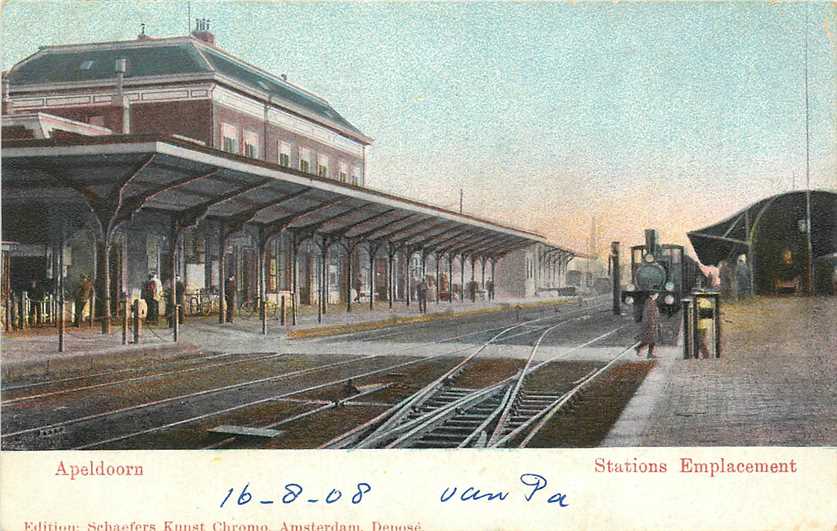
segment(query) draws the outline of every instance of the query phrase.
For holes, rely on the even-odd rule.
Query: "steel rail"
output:
[[[510,395],[505,398],[504,403],[501,403],[502,412],[497,424],[488,439],[487,444],[489,446],[493,445],[501,436],[507,424],[520,392],[529,369],[542,342],[546,337],[550,333],[559,326],[572,321],[568,320],[557,324],[549,328],[543,332],[534,345],[520,374],[517,378]]]
[[[85,379],[111,375],[127,372],[138,372],[150,369],[143,367],[127,367],[129,368],[111,370],[71,377],[33,382],[16,385],[6,386],[0,387],[0,393],[45,386],[63,383]],[[227,353],[220,353],[207,356],[201,356],[177,358],[166,360],[159,365],[174,365],[180,363],[196,362],[212,360],[216,358],[238,355],[244,356],[252,354]]]
[[[220,367],[227,367],[233,365],[244,363],[249,363],[269,360],[288,355],[285,353],[274,353],[267,355],[253,358],[241,359],[223,363],[218,363],[168,371],[150,374],[106,382],[65,389],[58,390],[0,401],[0,405],[5,406],[12,404],[26,401],[88,390],[114,386],[124,383],[151,380],[167,376],[210,369]]]
[[[397,353],[460,339],[498,329],[494,328],[480,330],[418,345],[413,345],[385,353],[363,356],[345,361],[330,363],[265,378],[238,383],[207,390],[149,402],[50,424],[26,429],[0,435],[0,439],[6,439],[42,430],[48,430],[137,410],[153,407],[176,401],[180,401],[266,382],[301,376],[313,372],[370,360],[383,357]],[[461,347],[454,350],[391,366],[381,370],[350,377],[355,378],[366,376],[380,372],[431,360],[441,356],[453,354],[467,350],[472,347]],[[175,425],[238,409],[251,405],[263,403],[265,399],[238,406],[177,422]],[[143,431],[114,439],[119,440],[150,432],[144,429]],[[316,389],[345,382],[348,378],[315,387]],[[81,449],[105,443],[101,442],[82,446],[73,449]],[[291,396],[303,391],[297,391],[283,396]],[[159,431],[156,427],[149,431]]]
[[[215,388],[177,396],[110,411],[37,427],[30,428],[10,433],[4,433],[0,435],[0,439],[36,431],[50,429],[107,416],[111,414],[118,414],[133,410],[160,405],[164,403],[193,398],[217,392],[223,392],[229,390],[276,380],[303,375],[318,370],[322,370],[395,354],[456,340],[498,329],[499,327],[480,330],[417,345],[412,345],[384,353],[362,356],[349,360],[324,364],[274,376],[232,384]],[[440,355],[447,355],[454,354],[468,349],[471,347],[464,347]]]
[[[524,328],[531,323],[550,319],[570,317],[578,313],[585,313],[596,309],[599,305],[574,310],[570,313],[549,316],[516,324],[503,330],[478,348],[469,356],[452,369],[409,397],[400,402],[387,411],[376,417],[329,441],[319,448],[344,448],[350,445],[354,448],[365,448],[408,429],[416,424],[416,419],[403,421],[413,410],[419,407],[441,388],[441,384],[463,368],[467,363],[488,346],[508,332],[517,328]],[[525,332],[504,338],[509,339],[534,332],[530,330]]]
[[[464,407],[474,405],[470,399],[488,398],[486,394],[494,394],[511,385],[516,379],[521,379],[517,376],[513,376],[467,395],[447,406],[433,411],[411,422],[409,433],[388,444],[386,448],[404,447],[403,445],[449,418]],[[571,353],[603,339],[622,329],[628,325],[623,325],[607,332],[582,344],[561,353],[529,369],[528,374],[530,374],[554,361],[564,358]],[[465,440],[472,440],[479,436],[481,432],[475,429]],[[499,406],[487,417],[495,417],[501,410]],[[480,428],[491,423],[488,418],[481,423]]]
[[[319,406],[311,410],[297,414],[286,419],[258,427],[262,429],[273,429],[310,416],[334,409],[362,397],[382,391],[392,386],[392,384],[385,384],[359,393],[343,400],[329,401],[319,404]],[[236,436],[232,436],[208,446],[201,448],[202,450],[215,449],[222,447],[238,439]],[[280,399],[284,401],[290,399]]]
[[[636,342],[623,350],[604,366],[585,378],[571,390],[565,394],[562,398],[541,413],[539,422],[526,436],[522,442],[517,446],[524,449],[528,444],[555,414],[559,412],[570,400],[592,381],[607,370],[618,360],[637,346],[640,342]],[[519,433],[515,434],[511,433],[508,436],[500,440],[496,446],[498,446],[514,439]]]

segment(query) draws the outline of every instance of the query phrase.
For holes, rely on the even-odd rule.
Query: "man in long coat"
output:
[[[746,255],[741,255],[738,259],[738,264],[735,273],[738,297],[741,298],[752,296],[750,273],[750,269],[747,263]]]
[[[657,358],[653,353],[657,339],[658,333],[657,333],[659,317],[659,311],[656,301],[659,293],[653,292],[646,299],[643,307],[642,316],[642,323],[639,338],[639,344],[635,349],[638,356],[639,356],[643,347],[647,346],[648,350],[647,359]]]
[[[232,323],[235,313],[236,285],[235,276],[231,274],[225,282],[224,291],[226,315],[226,322]]]
[[[722,298],[730,300],[734,299],[736,292],[734,273],[733,269],[726,260],[720,261],[718,266],[719,270],[720,290]]]

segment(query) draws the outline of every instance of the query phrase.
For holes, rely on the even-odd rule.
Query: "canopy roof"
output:
[[[794,191],[765,198],[717,223],[687,234],[701,262],[706,265],[716,265],[722,260],[730,261],[739,255],[747,253],[760,231],[765,230],[773,237],[781,237],[790,230],[798,231],[800,227],[764,227],[764,216],[772,209],[794,210],[799,212],[799,219],[804,220],[806,207],[806,191]],[[823,190],[815,190],[811,192],[812,242],[812,253],[814,258],[837,251],[837,229],[834,224],[837,217],[837,193]]]
[[[267,237],[289,229],[299,238],[314,236],[358,242],[386,243],[432,252],[495,256],[536,243],[548,245],[540,234],[385,193],[303,173],[271,163],[227,153],[168,137],[145,135],[118,135],[60,140],[53,139],[8,141],[3,143],[2,162],[2,199],[4,208],[36,205],[42,202],[65,204],[85,200],[101,221],[104,230],[113,229],[141,210],[165,214],[181,226],[192,226],[204,218],[222,220],[229,231],[239,230],[246,224],[258,226]]]

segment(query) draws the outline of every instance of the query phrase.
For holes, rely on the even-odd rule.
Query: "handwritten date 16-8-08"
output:
[[[285,484],[282,492],[278,495],[259,497],[250,489],[250,483],[245,484],[236,495],[236,488],[229,488],[218,507],[223,508],[226,504],[241,506],[254,503],[267,505],[277,503],[287,504],[300,503],[314,504],[323,503],[330,505],[342,501],[357,505],[363,501],[365,495],[372,490],[371,484],[364,482],[358,482],[348,491],[344,493],[341,489],[333,488],[327,491],[307,493],[301,484],[295,483],[289,483]]]

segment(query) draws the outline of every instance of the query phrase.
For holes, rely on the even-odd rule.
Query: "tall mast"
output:
[[[805,93],[805,106],[806,174],[806,222],[807,244],[807,259],[808,293],[813,295],[813,267],[812,244],[811,207],[810,162],[809,106],[808,69],[808,22],[809,2],[806,0],[805,7],[805,25],[804,29],[805,41],[804,81]]]

